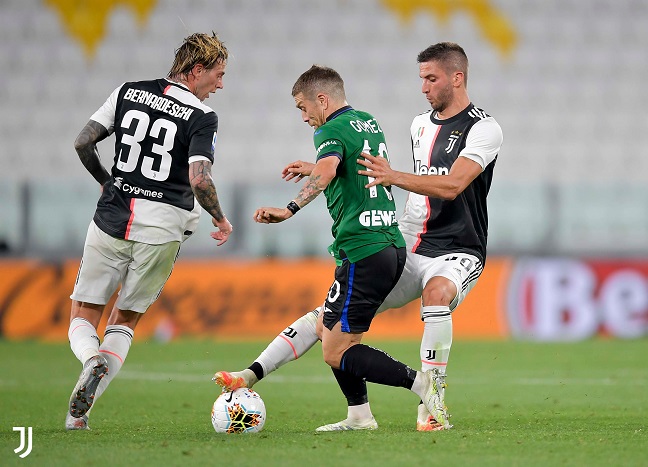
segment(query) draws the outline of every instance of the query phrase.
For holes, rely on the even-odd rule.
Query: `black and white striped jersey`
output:
[[[488,224],[487,205],[486,200],[491,184],[495,162],[502,143],[502,132],[498,123],[483,111],[470,104],[467,108],[453,117],[443,120],[436,119],[434,111],[429,111],[414,118],[411,128],[414,174],[433,176],[448,174],[457,157],[466,157],[480,164],[483,171],[455,200],[447,200],[410,193],[408,197],[404,214],[399,221],[400,227],[410,251],[429,257],[435,257],[450,253],[470,253],[485,263]]]
[[[184,240],[196,230],[201,210],[190,187],[188,170],[190,162],[203,159],[213,162],[218,122],[217,116],[211,108],[205,105],[183,85],[164,79],[130,82],[117,88],[91,118],[115,134],[115,154],[111,180],[104,185],[93,219],[99,228],[113,237],[153,244]]]

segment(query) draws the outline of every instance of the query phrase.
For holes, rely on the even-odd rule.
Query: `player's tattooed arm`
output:
[[[336,175],[337,168],[340,162],[337,156],[321,158],[314,167],[308,180],[306,181],[295,200],[295,201],[302,208],[313,200],[326,188]]]
[[[309,178],[304,185],[295,199],[285,208],[263,207],[256,210],[254,216],[255,222],[268,224],[282,222],[292,217],[296,211],[289,208],[290,204],[296,203],[301,209],[313,200],[326,188],[336,175],[336,171],[340,161],[337,157],[325,157],[317,162],[311,172]]]
[[[302,207],[308,204],[318,196],[326,187],[328,183],[322,185],[322,177],[320,173],[316,175],[311,175],[311,176],[304,185],[295,199],[295,202],[301,207]]]
[[[76,152],[84,166],[100,185],[102,185],[112,178],[106,168],[102,165],[96,144],[102,140],[109,136],[109,131],[102,125],[97,122],[90,120],[77,137],[74,144]]]
[[[191,186],[194,194],[199,203],[216,221],[220,221],[224,219],[224,215],[219,202],[216,190],[211,174],[212,163],[206,160],[202,160],[193,162],[189,165],[189,177]]]

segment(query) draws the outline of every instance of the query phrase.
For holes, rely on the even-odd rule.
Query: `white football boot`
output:
[[[374,417],[370,417],[372,418],[366,420],[346,419],[339,422],[325,425],[316,428],[315,432],[351,431],[354,430],[375,430],[379,427]]]
[[[423,372],[427,385],[422,400],[425,408],[426,408],[433,423],[430,428],[424,429],[420,429],[418,421],[421,421],[421,410],[419,407],[419,419],[417,422],[417,431],[436,431],[453,428],[449,421],[449,416],[444,401],[444,391],[446,386],[445,379],[445,375],[441,375],[437,368]],[[425,420],[429,424],[430,420],[429,418]]]

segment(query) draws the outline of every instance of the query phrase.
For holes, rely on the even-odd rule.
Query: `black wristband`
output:
[[[291,201],[290,201],[286,207],[290,212],[294,215],[301,209],[299,205],[293,200]]]

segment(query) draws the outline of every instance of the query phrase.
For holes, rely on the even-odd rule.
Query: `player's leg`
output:
[[[318,307],[302,316],[281,332],[262,352],[247,369],[234,372],[220,371],[216,373],[212,379],[225,390],[230,391],[243,387],[251,387],[260,380],[287,363],[296,360],[310,349],[319,339],[316,329],[318,316],[322,307]]]
[[[66,416],[66,429],[70,430],[81,429],[88,429],[87,422],[86,410],[80,411],[75,399],[80,398],[86,403],[88,399],[82,396],[87,393],[90,403],[94,397],[93,393],[101,380],[106,374],[108,370],[107,362],[99,353],[100,342],[96,331],[105,305],[96,305],[73,300],[70,324],[68,335],[71,349],[83,366],[80,374],[71,396],[69,410]]]
[[[128,355],[134,336],[134,331],[137,324],[150,305],[158,298],[166,282],[170,276],[179,252],[180,242],[172,242],[156,245],[132,242],[132,261],[129,263],[117,301],[109,317],[104,336],[104,340],[99,349],[102,356],[107,360],[110,370],[100,383],[95,396],[95,401],[101,396],[120,371]]]
[[[480,261],[475,256],[464,254],[453,254],[435,258],[422,258],[421,263],[426,269],[424,276],[425,285],[422,295],[421,317],[424,322],[424,330],[420,348],[422,367],[423,371],[431,371],[439,391],[440,404],[445,408],[445,395],[447,366],[452,343],[452,311],[458,306],[475,284],[482,270]],[[444,428],[433,417],[425,413],[425,409],[419,406],[417,421],[417,430],[422,431],[435,431]]]
[[[96,330],[100,320],[104,307],[118,286],[121,278],[121,271],[127,263],[128,257],[119,248],[115,248],[115,240],[104,233],[91,221],[88,231],[82,259],[72,295],[72,304],[70,324],[68,333],[71,349],[83,367],[70,397],[68,413],[66,417],[66,428],[70,430],[87,429],[87,408],[78,407],[77,402],[82,400],[84,405],[91,405],[99,382],[107,373],[109,369],[106,361],[99,351],[100,342]]]
[[[378,384],[406,388],[418,395],[424,403],[427,409],[434,415],[436,420],[447,426],[447,419],[439,402],[438,387],[430,372],[424,372],[416,371],[381,350],[359,343],[363,333],[352,333],[342,332],[340,321],[330,329],[324,328],[322,338],[322,344],[325,361],[331,366],[349,373],[359,379]]]
[[[322,344],[324,359],[332,368],[338,369],[370,382],[409,389],[420,396],[429,410],[438,410],[435,386],[426,373],[416,371],[380,350],[360,343],[364,332],[368,330],[375,312],[399,279],[405,263],[405,250],[391,247],[355,263],[346,262],[336,269],[335,281],[329,292],[322,317]],[[380,275],[376,276],[375,271],[381,271]]]
[[[318,307],[298,319],[280,333],[264,350],[247,369],[235,372],[220,371],[216,373],[212,379],[226,391],[232,391],[239,388],[246,387],[250,388],[259,381],[283,365],[297,359],[310,349],[320,339],[317,329],[317,321],[322,307]],[[337,431],[353,429],[373,429],[378,427],[371,412],[364,380],[356,378],[349,374],[334,369],[334,375],[348,400],[348,415],[346,420],[318,428],[317,431]]]
[[[359,385],[355,392],[351,390],[345,390],[339,380],[338,382],[347,398],[348,408],[347,419],[318,428],[318,431],[332,431],[332,428],[341,429],[349,429],[345,427],[351,424],[357,426],[377,426],[369,405],[366,387],[366,383],[361,378],[362,386]],[[410,268],[410,253],[407,253],[407,257],[404,269],[396,285],[389,293],[376,312],[378,314],[392,308],[399,308],[416,299],[420,298],[422,289],[422,285],[415,275],[416,274],[415,261]],[[360,395],[363,395],[367,402],[361,403]],[[363,387],[364,393],[357,392],[360,387]],[[425,406],[422,406],[426,412]]]
[[[68,334],[70,345],[72,351],[79,361],[83,364],[90,358],[99,354],[98,350],[100,342],[96,328],[97,328],[103,312],[105,305],[99,305],[73,300],[71,310]]]
[[[335,431],[355,429],[374,429],[378,427],[370,409],[365,379],[340,369],[339,363],[343,352],[351,346],[360,344],[362,333],[368,329],[376,310],[397,281],[403,271],[405,259],[405,251],[389,248],[377,254],[355,263],[344,260],[343,264],[336,268],[334,281],[329,291],[318,326],[317,332],[321,337],[324,330],[324,321],[329,328],[336,326],[335,335],[329,334],[328,343],[323,349],[325,361],[331,366],[339,386],[347,400],[347,418],[341,421],[319,427],[316,431]],[[377,270],[383,272],[375,285],[372,275]],[[355,310],[355,314],[349,321],[349,310]],[[339,330],[345,330],[342,335]]]
[[[370,430],[377,429],[378,425],[374,418],[369,405],[366,381],[362,378],[339,368],[339,361],[335,366],[331,365],[332,350],[347,348],[351,345],[359,344],[363,333],[340,333],[338,324],[334,337],[329,334],[326,347],[322,346],[325,360],[330,365],[337,382],[347,401],[347,417],[343,420],[316,428],[316,432],[359,430]]]
[[[376,313],[377,314],[392,308],[399,308],[407,304],[416,299],[421,299],[423,291],[425,285],[424,276],[429,267],[426,261],[431,261],[427,257],[408,251],[405,267],[401,276],[397,284],[389,294]],[[417,413],[417,429],[423,431],[429,431],[433,428],[438,429],[443,426],[435,422],[431,423],[434,420],[422,400],[419,403]],[[422,343],[421,351],[422,361],[426,362],[422,357],[426,354]],[[430,370],[424,364],[421,371]],[[424,337],[422,342],[426,342]]]
[[[158,297],[171,272],[179,250],[179,241],[158,245],[150,245],[99,235],[105,244],[101,250],[106,262],[112,262],[111,268],[107,268],[121,279],[122,285],[117,301],[109,318],[104,336],[104,341],[98,348],[99,355],[93,358],[104,362],[105,371],[98,379],[96,375],[89,376],[83,383],[83,372],[79,380],[82,384],[72,392],[69,417],[84,420],[87,427],[87,418],[93,405],[122,367],[132,341],[134,329],[141,316]],[[81,423],[77,422],[73,428],[69,427],[68,418],[65,425],[70,429],[79,429]]]

